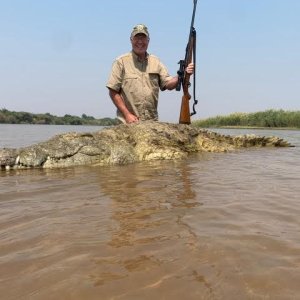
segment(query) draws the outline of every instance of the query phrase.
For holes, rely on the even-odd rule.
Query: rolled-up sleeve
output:
[[[172,77],[168,72],[167,67],[166,69],[165,65],[160,62],[159,67],[160,84],[160,88],[162,91],[165,90],[166,86],[165,88],[167,82],[171,79],[172,79]]]
[[[112,67],[111,73],[107,82],[106,87],[115,91],[118,92],[120,91],[122,85],[124,70],[122,62],[119,60],[115,60]]]

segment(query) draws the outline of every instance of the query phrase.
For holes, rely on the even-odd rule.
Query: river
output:
[[[193,155],[184,160],[147,162],[121,166],[95,167],[82,167],[47,170],[40,169],[0,171],[0,299],[44,299],[144,299],[300,299],[300,131],[276,130],[216,130],[228,134],[253,133],[259,135],[276,135],[284,138],[296,146],[292,148],[268,148],[240,150],[232,153],[213,153]],[[68,131],[88,131],[101,129],[96,127],[31,125],[0,125],[0,147],[18,147],[32,144],[47,139],[55,134]]]

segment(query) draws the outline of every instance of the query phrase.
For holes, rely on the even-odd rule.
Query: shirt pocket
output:
[[[136,74],[132,73],[126,73],[124,76],[122,88],[124,89],[122,90],[133,91],[137,88],[137,86],[138,76]]]
[[[160,88],[159,87],[159,75],[160,74],[156,73],[152,72],[154,73],[148,73],[149,77],[149,81],[150,81],[152,87],[156,89]]]

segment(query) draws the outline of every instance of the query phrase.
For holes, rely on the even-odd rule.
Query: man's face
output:
[[[149,42],[149,38],[144,34],[142,33],[140,33],[131,38],[132,48],[134,52],[138,55],[143,55],[146,53],[148,46]]]

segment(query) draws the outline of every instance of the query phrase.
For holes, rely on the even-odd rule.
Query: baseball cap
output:
[[[149,36],[148,28],[143,24],[140,24],[136,25],[133,29],[131,34],[131,38],[140,33],[145,34],[148,38]]]

